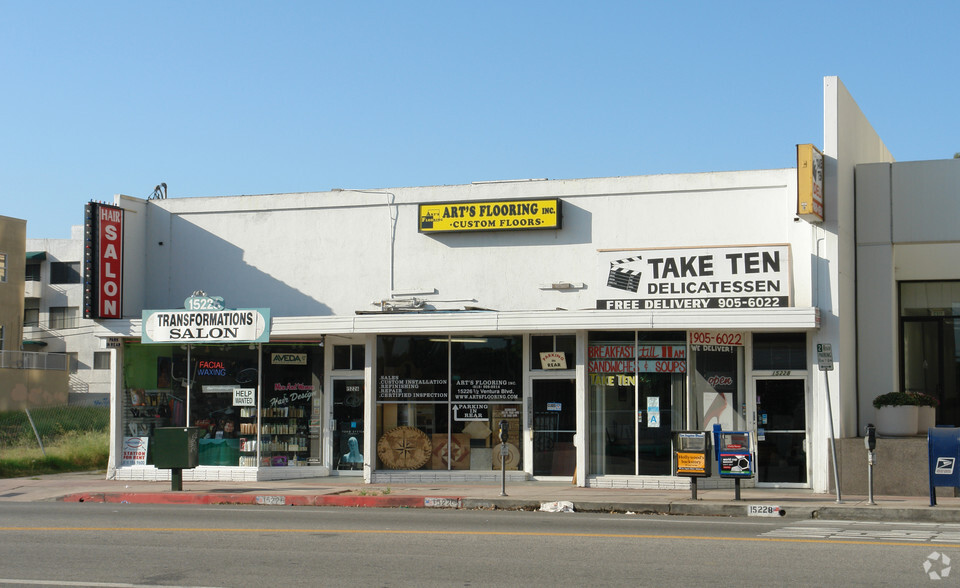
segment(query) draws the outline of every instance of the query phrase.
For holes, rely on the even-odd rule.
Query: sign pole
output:
[[[828,375],[825,375],[827,398],[827,404],[830,434],[830,441],[833,465],[833,472],[837,496],[836,501],[838,504],[842,502],[836,448],[832,412],[832,401],[830,397],[829,380]]]
[[[501,420],[499,424],[499,437],[501,442],[500,447],[501,471],[501,489],[500,496],[507,496],[505,489],[505,481],[506,477],[505,470],[505,465],[506,457],[509,456],[507,443],[508,439],[508,422],[505,420]]]
[[[836,503],[842,503],[835,439],[832,411],[832,401],[830,393],[829,380],[829,374],[825,374],[825,382],[827,398],[827,408],[830,438],[830,442],[833,466],[833,473],[837,496]],[[817,344],[818,360],[820,370],[825,372],[833,370],[833,363],[832,344]]]

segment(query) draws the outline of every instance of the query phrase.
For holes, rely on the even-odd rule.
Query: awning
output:
[[[47,346],[47,342],[38,340],[23,340],[22,344],[25,346]]]
[[[26,254],[26,261],[44,261],[46,258],[46,251],[27,251]]]

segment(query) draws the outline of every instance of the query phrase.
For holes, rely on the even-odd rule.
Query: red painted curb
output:
[[[159,493],[81,493],[67,495],[58,500],[65,502],[121,503],[142,504],[201,504],[205,505],[228,504],[247,504],[289,506],[339,506],[343,507],[422,508],[430,507],[459,508],[462,500],[456,497],[431,497],[407,495],[387,496],[327,495],[243,494],[219,494],[180,492],[171,491]]]

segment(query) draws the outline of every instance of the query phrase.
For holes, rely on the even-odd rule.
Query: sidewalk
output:
[[[843,496],[838,505],[835,494],[815,494],[808,490],[755,488],[742,488],[740,501],[734,500],[734,489],[699,489],[695,501],[690,491],[580,488],[565,482],[526,481],[506,483],[506,496],[501,496],[501,485],[480,483],[402,485],[368,484],[356,477],[332,477],[274,481],[240,482],[183,482],[183,491],[173,491],[170,482],[121,481],[105,480],[103,473],[70,473],[35,477],[0,479],[0,502],[37,502],[48,501],[164,504],[245,504],[310,506],[440,508],[536,510],[563,501],[571,503],[574,511],[715,516],[748,516],[750,505],[770,506],[766,513],[750,513],[756,516],[782,516],[797,518],[960,523],[960,498],[937,496],[937,506],[929,507],[929,497],[874,496],[876,505],[868,505],[866,496]]]

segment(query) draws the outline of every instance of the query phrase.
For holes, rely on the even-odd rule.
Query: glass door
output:
[[[803,486],[808,485],[808,463],[806,447],[807,428],[805,379],[756,379],[755,384],[755,394],[758,445],[756,458],[757,482],[763,484]]]
[[[576,379],[532,379],[533,430],[533,476],[573,476],[576,466],[576,452],[573,441],[576,430]]]
[[[360,379],[340,379],[334,378],[332,382],[333,390],[333,419],[335,423],[335,429],[333,433],[333,464],[335,469],[340,472],[349,471],[362,471],[364,459],[362,452],[364,437],[363,409],[364,401],[364,381]]]

